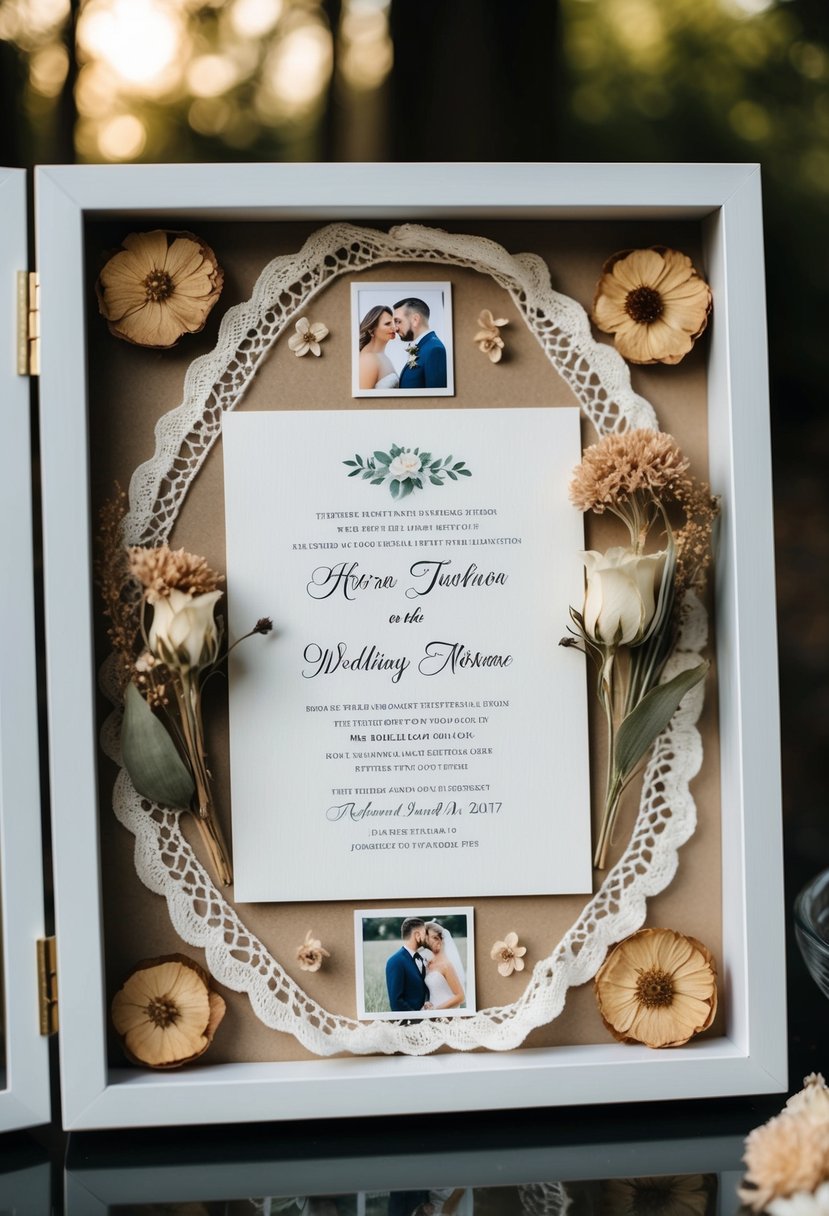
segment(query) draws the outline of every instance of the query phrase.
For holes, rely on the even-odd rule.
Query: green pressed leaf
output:
[[[400,481],[396,480],[392,480],[389,484],[390,492],[391,496],[396,499],[400,492],[401,485]]]
[[[457,476],[455,472],[451,469],[447,468],[445,471],[449,478],[454,481],[457,480]]]
[[[400,493],[399,497],[402,499],[412,493],[414,487],[413,486],[411,480],[407,480],[400,483]]]
[[[363,471],[359,468],[355,468],[346,476],[350,477],[354,477],[359,475]]]
[[[138,793],[161,805],[177,808],[189,807],[194,791],[193,780],[164,725],[152,711],[134,684],[130,683],[126,689],[122,736],[122,753],[124,765]]]
[[[650,690],[631,713],[621,723],[616,737],[615,756],[615,769],[622,780],[627,777],[660,733],[666,728],[686,693],[704,677],[710,664],[706,661],[680,673],[672,679]]]
[[[468,476],[466,477],[472,476],[471,470],[465,469],[458,469],[458,474],[462,476]]]
[[[359,454],[355,454],[355,458],[356,462],[358,465],[362,465],[363,461],[360,455]]]
[[[357,462],[352,460],[346,460],[342,462],[348,466],[354,466],[358,463]]]
[[[380,463],[387,466],[391,463],[393,457],[387,453],[379,451],[375,451],[374,454],[375,459]]]
[[[431,483],[437,486],[442,486],[443,482],[437,477],[431,474],[429,479]]]

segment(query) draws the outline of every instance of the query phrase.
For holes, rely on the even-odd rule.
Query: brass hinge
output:
[[[56,1033],[58,1029],[58,1003],[56,938],[52,936],[37,940],[37,963],[40,1034],[46,1036]]]
[[[35,272],[19,271],[17,277],[17,374],[22,375],[38,376],[40,372],[40,330],[39,279]]]

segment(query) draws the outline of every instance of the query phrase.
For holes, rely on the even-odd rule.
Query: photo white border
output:
[[[369,398],[393,400],[400,397],[415,398],[450,397],[455,396],[454,375],[454,337],[452,295],[452,284],[450,280],[419,281],[415,280],[387,280],[374,278],[351,283],[351,316],[350,341],[352,376],[352,396],[356,398]],[[357,345],[359,323],[366,306],[360,304],[360,297],[366,294],[382,291],[389,298],[375,303],[387,303],[392,310],[397,300],[407,296],[419,296],[429,303],[428,296],[439,291],[443,296],[441,326],[434,331],[445,345],[447,366],[447,386],[443,388],[404,389],[362,389],[359,385],[359,352]]]
[[[758,165],[579,164],[431,165],[319,164],[215,166],[68,166],[40,168],[35,180],[43,342],[40,387],[51,781],[59,978],[61,989],[61,1081],[66,1130],[393,1114],[639,1101],[775,1093],[787,1089],[782,842],[771,477],[765,335],[762,208]],[[700,220],[704,265],[718,307],[708,349],[709,474],[724,501],[716,575],[716,633],[721,751],[723,972],[726,978],[724,1033],[666,1052],[609,1043],[416,1057],[379,1057],[205,1065],[187,1073],[149,1074],[108,1066],[97,777],[96,666],[92,642],[92,594],[90,541],[85,313],[89,300],[83,255],[85,215],[143,223],[162,214],[174,218],[322,222],[347,219],[358,223],[511,220]]]
[[[430,905],[425,908],[416,906],[400,908],[360,909],[354,910],[355,976],[357,1015],[359,1020],[389,1020],[393,1021],[464,1016],[468,1016],[477,1012],[475,953],[474,907],[469,905],[434,907]],[[465,1001],[462,1007],[437,1010],[408,1011],[403,1014],[399,1011],[381,1012],[365,1011],[364,942],[362,936],[363,920],[370,919],[395,918],[402,921],[409,917],[418,917],[425,921],[439,921],[440,917],[449,915],[456,916],[464,915],[468,921]],[[399,946],[403,943],[398,939],[395,945]]]

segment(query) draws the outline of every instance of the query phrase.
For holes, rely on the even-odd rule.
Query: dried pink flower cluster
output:
[[[738,1190],[741,1200],[756,1212],[762,1212],[775,1202],[800,1195],[811,1196],[829,1180],[829,1091],[821,1074],[812,1074],[805,1079],[803,1090],[790,1098],[782,1112],[751,1132],[746,1140],[744,1159],[746,1166],[745,1185]]]

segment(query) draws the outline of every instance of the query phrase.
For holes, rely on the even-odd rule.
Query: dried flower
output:
[[[655,587],[661,576],[666,553],[636,554],[631,548],[613,547],[603,553],[585,550],[581,555],[586,567],[586,592],[583,615],[585,631],[595,642],[628,645],[641,641],[651,623],[655,610]]]
[[[695,939],[667,929],[643,929],[618,944],[610,953],[595,977],[595,990],[600,1013],[607,1028],[619,1042],[639,1042],[653,1048],[679,1046],[711,1025],[717,1008],[716,968],[710,951]]]
[[[829,1182],[825,1182],[813,1192],[797,1192],[788,1197],[782,1197],[769,1201],[765,1210],[772,1216],[829,1216]]]
[[[509,323],[506,318],[495,319],[490,309],[483,309],[479,316],[477,324],[481,327],[473,340],[477,345],[479,350],[487,355],[492,363],[496,363],[501,360],[503,351],[505,345],[499,329]]]
[[[591,551],[585,556],[588,589],[582,610],[570,609],[577,645],[598,665],[597,693],[608,724],[608,748],[604,811],[594,854],[595,867],[605,869],[621,798],[631,775],[694,683],[703,678],[707,665],[702,663],[667,682],[657,702],[647,696],[660,682],[675,640],[680,609],[686,590],[702,588],[710,559],[711,535],[719,504],[706,485],[688,474],[688,462],[671,436],[649,429],[636,429],[607,436],[586,449],[570,485],[571,500],[579,510],[615,514],[628,528],[629,548],[613,547],[604,555]],[[665,539],[665,548],[656,554],[646,554],[652,529],[658,529]],[[616,664],[617,650],[629,646],[627,664]],[[625,722],[625,748],[617,746]]]
[[[178,954],[138,963],[112,1001],[112,1020],[127,1055],[136,1063],[159,1069],[177,1067],[201,1056],[208,1047],[225,1012],[225,1002],[219,994],[211,990],[208,975],[198,964],[184,956]]]
[[[223,274],[211,249],[194,234],[156,230],[148,233],[134,233],[125,238],[122,250],[109,259],[101,272],[96,285],[99,309],[108,322],[110,332],[135,344],[155,348],[173,347],[184,333],[201,331],[222,290]]]
[[[638,364],[676,364],[690,351],[695,341],[706,328],[712,300],[710,287],[698,274],[686,254],[659,246],[648,249],[617,253],[604,265],[593,303],[593,322],[604,332],[613,334],[616,348],[626,359]]]
[[[302,971],[316,972],[321,968],[324,958],[330,957],[330,953],[323,948],[319,939],[313,938],[312,931],[308,930],[303,944],[297,948],[296,955]]]
[[[503,976],[509,976],[515,971],[522,971],[526,965],[523,957],[526,953],[526,947],[518,946],[518,934],[512,931],[506,934],[504,941],[496,941],[491,949],[490,956],[493,960],[498,960],[498,972]]]
[[[328,327],[321,323],[312,323],[305,317],[300,317],[295,324],[295,334],[289,338],[288,345],[297,357],[301,357],[310,352],[318,358],[321,353],[320,344],[329,333]]]
[[[709,1206],[709,1199],[712,1189],[711,1183],[707,1175],[695,1174],[680,1176],[669,1175],[608,1180],[602,1184],[601,1216],[705,1216]]]
[[[147,602],[154,606],[160,598],[167,598],[174,589],[194,597],[215,591],[224,580],[222,575],[211,569],[203,557],[191,554],[182,549],[173,551],[164,545],[155,547],[134,546],[127,550],[130,572],[143,585]]]
[[[779,1216],[798,1216],[829,1211],[829,1093],[820,1074],[812,1074],[804,1081],[804,1089],[790,1099],[781,1113],[748,1134],[745,1144],[744,1161],[746,1165],[745,1185],[739,1189],[740,1199],[757,1212],[772,1211]]]

